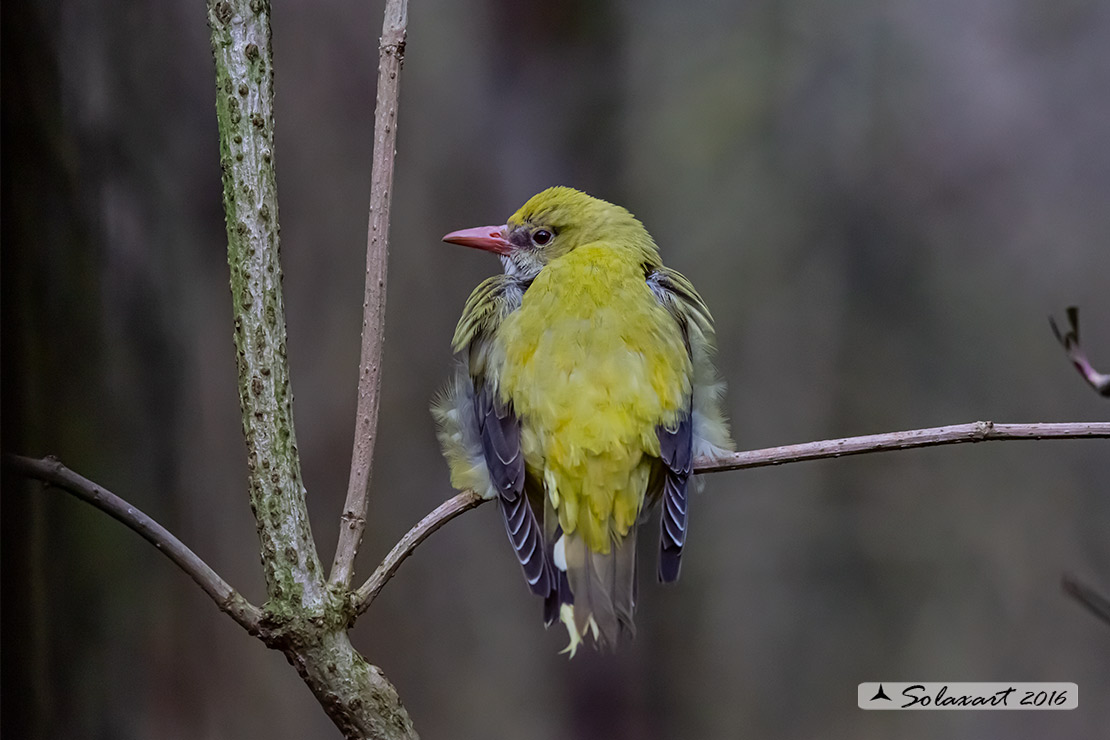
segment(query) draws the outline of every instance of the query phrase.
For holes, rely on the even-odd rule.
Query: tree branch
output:
[[[331,583],[345,590],[350,585],[355,559],[365,527],[380,398],[382,353],[385,330],[386,283],[391,199],[394,168],[399,81],[406,41],[407,0],[387,0],[380,43],[371,184],[361,348],[355,431],[348,491],[341,519],[337,546],[330,577]]]
[[[1070,327],[1068,333],[1062,333],[1053,318],[1049,317],[1050,325],[1057,340],[1064,348],[1070,360],[1087,383],[1102,396],[1110,397],[1110,374],[1099,373],[1091,364],[1079,341],[1078,308],[1073,305],[1066,310]]]
[[[713,458],[700,458],[695,461],[694,472],[700,474],[728,471],[886,451],[996,440],[1028,440],[1094,438],[1110,438],[1110,422],[1002,424],[982,421],[972,423],[829,440],[724,454]],[[352,609],[357,616],[365,611],[396,572],[401,564],[421,542],[453,518],[487,501],[471,491],[465,491],[444,502],[412,528],[387,555],[364,584],[352,594]]]
[[[1110,438],[1110,422],[998,424],[988,421],[981,421],[964,424],[887,433],[822,441],[743,452],[730,453],[714,458],[704,458],[695,462],[695,473],[712,473],[877,452],[985,441],[1093,438]]]
[[[294,429],[279,255],[278,208],[274,162],[273,73],[269,3],[261,0],[209,0],[208,12],[216,70],[218,123],[234,319],[234,339],[237,351],[238,386],[246,445],[251,507],[255,516],[269,597],[273,603],[322,610],[327,596],[320,564],[309,525]]]
[[[219,608],[252,634],[259,635],[262,612],[234,589],[204,561],[167,530],[139,509],[113,493],[69,469],[53,456],[39,459],[7,454],[3,458],[4,465],[18,474],[45,482],[69,493],[101,510],[133,530],[153,545],[177,565],[210,596]]]
[[[355,616],[363,614],[401,565],[425,539],[453,518],[482,504],[487,500],[472,491],[464,491],[441,504],[404,535],[388,554],[366,582],[351,595]]]
[[[252,510],[256,519],[269,597],[264,618],[267,645],[283,652],[346,738],[415,739],[413,725],[393,686],[353,648],[348,637],[349,605],[341,572],[340,588],[328,588],[310,529],[294,429],[279,256],[278,219],[273,147],[273,69],[268,0],[207,0],[216,70],[218,119],[237,352],[238,378]],[[368,270],[368,282],[379,292],[367,291],[367,322],[364,326],[364,378],[360,379],[359,425],[375,429],[385,262],[384,239],[379,247],[375,236],[387,232],[393,125],[387,126],[388,152],[384,166],[375,160],[376,181],[385,181],[381,204],[371,216],[370,254],[380,259],[380,275]],[[341,534],[340,545],[348,571],[362,531],[365,492],[356,502],[353,546]],[[402,37],[391,46],[398,65],[403,46],[404,2],[390,1],[386,15],[386,32],[399,19]],[[372,450],[366,450],[366,479]],[[379,105],[385,95],[379,85]],[[395,105],[387,113],[392,122]]]

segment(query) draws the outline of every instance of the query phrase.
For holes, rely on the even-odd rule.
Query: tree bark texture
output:
[[[209,1],[208,10],[216,72],[218,122],[240,402],[242,410],[251,507],[256,520],[268,596],[259,636],[271,647],[282,650],[347,738],[413,738],[417,736],[396,692],[378,669],[365,661],[347,637],[350,609],[345,586],[328,587],[310,528],[294,427],[279,256],[278,208],[274,162],[273,72],[269,3],[264,0]]]

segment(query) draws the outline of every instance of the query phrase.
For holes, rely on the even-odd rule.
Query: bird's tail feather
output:
[[[573,596],[572,619],[566,626],[578,633],[571,635],[572,647],[587,634],[592,634],[598,646],[614,648],[622,631],[634,635],[633,619],[636,593],[635,578],[635,528],[631,528],[626,538],[613,542],[609,553],[593,552],[576,532],[564,538],[566,573]]]

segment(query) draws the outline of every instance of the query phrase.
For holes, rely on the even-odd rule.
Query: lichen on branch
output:
[[[267,644],[283,652],[346,738],[415,739],[413,725],[397,694],[380,670],[366,662],[350,643],[347,632],[351,612],[345,584],[328,587],[310,529],[294,428],[279,254],[279,234],[274,159],[273,72],[270,29],[270,6],[266,0],[209,0],[208,9],[216,71],[218,120],[238,377],[252,511],[256,520],[269,599],[264,608],[263,629]],[[389,0],[387,21],[398,0]],[[392,150],[388,170],[392,173]]]
[[[320,562],[311,535],[294,429],[279,255],[278,211],[274,162],[273,74],[268,1],[210,1],[208,9],[216,74],[220,152],[237,359],[238,386],[246,444],[251,507],[256,519],[268,593],[272,606],[293,605],[322,608],[326,594]]]

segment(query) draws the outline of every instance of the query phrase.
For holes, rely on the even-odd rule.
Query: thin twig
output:
[[[329,581],[343,588],[350,586],[354,562],[365,527],[380,396],[382,353],[385,329],[386,284],[390,211],[394,168],[399,81],[406,41],[407,0],[388,0],[385,10],[382,35],[380,41],[369,219],[367,242],[367,258],[356,420],[349,485],[340,524],[339,538]]]
[[[700,458],[695,461],[694,471],[700,474],[729,471],[877,452],[984,441],[1095,438],[1110,438],[1110,422],[1001,424],[985,421],[965,424],[845,438],[725,454],[714,458]],[[457,495],[435,509],[408,532],[387,555],[369,578],[352,596],[352,607],[356,615],[365,611],[396,572],[401,564],[424,539],[455,517],[486,502],[474,492],[467,491]]]
[[[1072,306],[1067,308],[1066,312],[1070,326],[1069,331],[1065,333],[1061,332],[1053,317],[1049,317],[1050,325],[1057,340],[1064,348],[1070,360],[1087,383],[1101,395],[1110,397],[1110,374],[1099,373],[1091,364],[1079,341],[1079,332],[1078,307]]]
[[[730,453],[713,458],[700,459],[696,462],[695,473],[712,473],[877,452],[983,441],[1091,438],[1110,438],[1110,422],[998,424],[988,421],[980,421],[971,423],[822,441],[744,452]]]
[[[425,539],[453,518],[484,503],[485,499],[471,491],[465,491],[444,502],[425,517],[401,538],[370,577],[351,597],[356,616],[364,612],[401,565]]]
[[[1073,574],[1064,574],[1061,581],[1061,585],[1066,594],[1072,597],[1097,617],[1110,625],[1110,599],[1101,594],[1092,587],[1081,582]]]
[[[262,613],[260,609],[249,602],[226,582],[204,561],[167,530],[136,507],[104,488],[69,469],[54,457],[38,459],[8,454],[3,459],[5,466],[21,475],[46,482],[69,493],[103,511],[135,531],[173,561],[203,589],[221,609],[252,634],[258,634]]]

